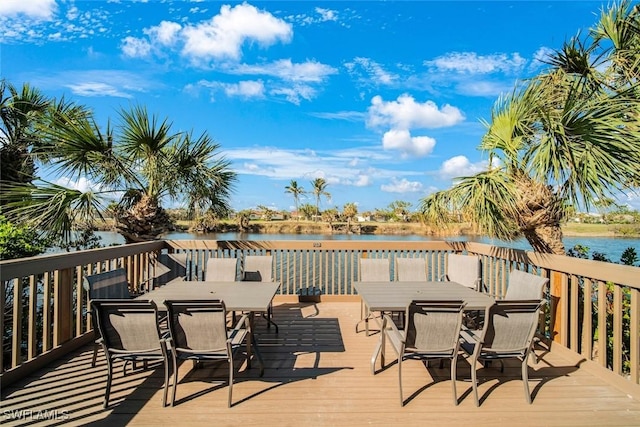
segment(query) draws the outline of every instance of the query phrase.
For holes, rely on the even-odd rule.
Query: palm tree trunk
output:
[[[125,243],[131,243],[147,241],[156,239],[159,235],[173,229],[173,224],[170,218],[164,209],[158,205],[157,201],[151,197],[147,196],[143,196],[132,208],[123,211],[116,214],[116,227],[118,231],[125,239]]]
[[[560,225],[542,225],[533,229],[524,231],[523,234],[532,247],[534,251],[542,253],[547,253],[560,255],[564,255],[566,254],[564,245],[562,239],[562,231]]]

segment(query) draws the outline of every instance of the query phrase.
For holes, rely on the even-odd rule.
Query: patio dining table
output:
[[[389,281],[373,282],[365,282],[355,281],[353,285],[367,307],[369,312],[375,311],[386,312],[404,312],[412,300],[429,300],[433,301],[460,300],[466,302],[465,311],[483,311],[495,303],[495,299],[489,295],[478,292],[455,282],[445,281],[410,282],[395,282]],[[369,313],[365,313],[365,327],[366,335],[369,335]],[[380,350],[378,346],[374,353],[374,358]]]
[[[176,279],[164,285],[137,297],[136,299],[153,301],[157,306],[159,311],[167,311],[163,301],[170,300],[206,300],[217,299],[223,301],[227,311],[235,311],[248,312],[251,325],[251,335],[247,342],[247,367],[251,365],[252,342],[257,353],[259,351],[253,330],[255,313],[266,312],[280,286],[280,282],[241,282],[237,281],[225,282],[188,281]]]

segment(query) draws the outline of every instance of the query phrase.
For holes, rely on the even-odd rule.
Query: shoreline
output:
[[[482,236],[482,233],[478,233],[468,224],[454,224],[442,229],[438,229],[418,223],[376,222],[352,223],[349,231],[346,223],[342,222],[333,223],[305,221],[286,221],[252,221],[246,230],[241,231],[237,223],[226,221],[220,221],[216,225],[205,230],[196,229],[191,221],[177,221],[174,231],[203,234],[210,233],[226,233],[243,232],[259,234],[302,234],[347,235],[409,235],[437,237],[468,236]],[[581,237],[636,238],[640,237],[640,227],[629,224],[591,224],[569,223],[562,226],[562,232],[564,237]],[[97,230],[100,231],[116,232],[110,220]]]

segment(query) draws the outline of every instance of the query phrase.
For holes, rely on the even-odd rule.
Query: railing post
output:
[[[563,309],[562,293],[563,287],[563,274],[554,270],[551,275],[550,280],[550,309],[551,317],[550,322],[551,336],[554,342],[562,343],[563,339],[562,320],[564,314]]]
[[[53,343],[54,347],[60,345],[65,342],[70,340],[73,336],[73,324],[72,307],[74,272],[73,268],[61,270],[55,271],[54,282],[54,332]]]

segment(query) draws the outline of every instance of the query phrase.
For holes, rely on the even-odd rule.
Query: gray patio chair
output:
[[[514,269],[510,273],[508,287],[503,299],[506,300],[519,300],[542,299],[545,286],[549,283],[549,279],[533,274]]]
[[[419,258],[405,258],[395,257],[395,281],[417,281],[426,282],[427,280],[426,259],[421,257]]]
[[[472,356],[470,360],[473,390],[476,406],[479,406],[479,401],[477,387],[477,368],[478,362],[499,360],[501,364],[501,372],[504,371],[503,359],[516,358],[521,362],[521,373],[527,402],[531,404],[531,397],[528,384],[528,368],[527,361],[533,338],[538,322],[539,311],[542,303],[540,300],[530,300],[508,301],[497,301],[497,302],[486,311],[485,318],[485,325],[479,336],[475,335],[470,331],[463,331],[462,336],[463,340],[461,345],[464,351]]]
[[[481,266],[481,262],[479,257],[472,255],[467,255],[448,253],[447,256],[447,262],[446,273],[442,278],[442,280],[455,282],[480,292],[482,291]]]
[[[83,276],[83,287],[88,293],[89,302],[104,299],[128,299],[132,298],[127,277],[126,270],[121,268],[92,275]],[[100,346],[99,341],[97,337],[94,346],[91,366],[95,368],[98,350]],[[92,312],[92,323],[94,331],[98,334],[98,326],[96,320],[96,314]]]
[[[273,259],[271,255],[249,255],[244,257],[243,264],[243,281],[262,282],[273,282],[273,276],[272,269]],[[278,333],[278,326],[272,319],[272,304],[270,304],[266,314],[267,326],[269,329],[272,323],[274,325],[276,333]]]
[[[173,378],[173,387],[171,399],[171,406],[175,405],[175,397],[178,384],[177,367],[177,360],[193,360],[196,368],[199,361],[226,361],[229,367],[228,408],[232,406],[232,391],[234,380],[234,355],[251,335],[250,321],[248,315],[243,315],[233,329],[228,330],[226,324],[226,309],[224,304],[221,300],[197,301],[174,300],[164,302],[168,311],[170,335],[170,341],[174,369]],[[263,361],[256,346],[253,347],[260,364],[260,377],[264,372]]]
[[[543,298],[544,289],[549,282],[549,279],[533,274],[513,269],[509,275],[509,284],[503,300],[529,300],[534,299],[538,300]],[[538,357],[533,348],[536,340],[535,335],[532,344],[530,355],[534,363],[538,363]]]
[[[413,300],[406,310],[406,325],[403,331],[398,329],[393,321],[388,315],[384,315],[383,328],[379,344],[384,360],[384,354],[387,340],[396,354],[398,363],[398,375],[401,406],[404,406],[402,386],[402,361],[409,359],[426,361],[439,360],[441,364],[444,359],[450,360],[450,367],[454,404],[458,405],[456,389],[456,364],[459,351],[459,340],[463,317],[464,301],[431,301]],[[371,362],[373,372],[377,356],[377,352]]]
[[[181,278],[184,280],[190,280],[189,261],[189,254],[185,252],[186,253],[165,253],[159,254],[153,265],[155,269],[154,272],[154,286],[163,285],[177,278]]]
[[[221,282],[225,282],[236,281],[237,277],[238,258],[208,258],[206,265],[206,269],[204,273],[204,281]]]
[[[387,258],[360,258],[358,272],[359,281],[364,282],[391,282],[390,275],[390,260]],[[358,325],[364,321],[366,335],[369,336],[369,320],[373,315],[363,301],[361,299],[361,320],[356,325],[356,333],[358,333]]]
[[[468,255],[447,253],[446,273],[442,278],[442,280],[455,282],[479,292],[483,291],[481,275],[481,262],[480,258],[474,255]],[[464,326],[475,329],[478,328],[482,320],[483,312],[473,311],[467,311],[464,316]]]
[[[106,356],[108,372],[107,382],[103,407],[108,408],[113,375],[113,367],[114,361],[119,360],[135,362],[161,361],[164,366],[164,380],[163,407],[166,406],[168,389],[169,365],[167,342],[161,335],[157,320],[157,307],[153,302],[138,300],[116,299],[109,299],[105,300],[95,300],[91,302],[101,337],[99,341],[103,348]]]

